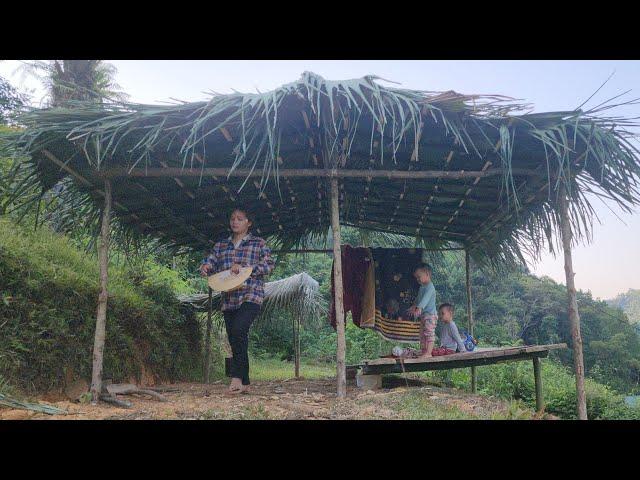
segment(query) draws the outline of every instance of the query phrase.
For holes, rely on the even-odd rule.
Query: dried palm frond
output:
[[[277,312],[287,312],[296,318],[300,318],[302,323],[312,324],[320,322],[325,315],[327,310],[326,302],[320,293],[318,282],[305,272],[303,272],[286,278],[265,283],[265,296],[259,319],[266,321],[277,321]],[[199,309],[207,309],[208,293],[201,294],[183,295],[177,296],[180,302],[189,304]],[[219,310],[221,297],[219,292],[213,292],[213,307]]]

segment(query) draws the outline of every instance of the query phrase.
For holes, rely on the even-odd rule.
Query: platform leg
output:
[[[477,392],[477,372],[476,367],[471,367],[471,392],[474,394],[478,393]]]
[[[363,375],[359,373],[356,376],[356,384],[358,388],[368,390],[374,390],[382,388],[382,375]]]
[[[542,381],[541,374],[541,362],[540,358],[535,357],[537,358],[533,358],[534,377],[535,383],[536,407],[537,412],[541,413],[544,409],[544,402]]]

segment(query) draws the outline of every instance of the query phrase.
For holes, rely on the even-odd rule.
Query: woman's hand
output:
[[[208,276],[209,272],[213,269],[212,265],[208,264],[202,264],[200,268],[200,272],[201,276],[205,277]]]
[[[233,264],[231,268],[231,272],[234,274],[239,274],[240,272],[240,268],[242,268],[242,265],[238,264]]]

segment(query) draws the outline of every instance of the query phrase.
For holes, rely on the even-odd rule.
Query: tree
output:
[[[115,81],[116,68],[112,65],[101,60],[50,60],[25,62],[22,68],[25,73],[35,76],[44,84],[48,94],[48,106],[57,107],[65,105],[70,101],[79,100],[92,100],[97,102],[112,101],[123,101],[128,97],[120,90],[120,86]]]
[[[6,125],[9,121],[11,114],[21,109],[26,103],[27,99],[25,95],[21,93],[4,78],[0,76],[0,124]]]

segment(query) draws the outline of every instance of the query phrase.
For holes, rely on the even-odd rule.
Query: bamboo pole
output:
[[[98,251],[98,256],[100,272],[100,289],[96,317],[96,324],[94,340],[91,391],[92,402],[94,405],[98,402],[102,388],[103,359],[106,330],[106,320],[108,293],[108,254],[110,235],[110,221],[112,202],[112,193],[110,180],[106,179],[104,183],[105,202],[102,215],[101,228]]]
[[[207,317],[206,331],[205,344],[205,360],[204,383],[209,384],[210,361],[211,355],[211,340],[212,318],[213,303],[212,302],[212,290],[209,286],[208,290]]]
[[[336,361],[337,367],[337,394],[338,398],[346,398],[346,376],[345,355],[346,351],[345,330],[345,324],[343,302],[343,290],[341,256],[341,242],[339,216],[338,178],[334,177],[330,179],[331,189],[331,223],[333,236],[334,272],[334,299],[336,315],[337,343]]]
[[[465,249],[465,259],[466,281],[467,310],[469,334],[473,336],[474,326],[471,289],[470,260],[469,251]],[[476,367],[471,367],[471,389],[472,393],[477,393],[477,374]]]
[[[300,377],[300,317],[298,313],[295,313],[292,318],[293,322],[293,328],[294,366],[294,370],[296,379]]]
[[[568,314],[573,346],[574,367],[576,379],[577,401],[578,418],[581,420],[588,420],[586,405],[583,352],[582,345],[582,340],[580,328],[580,318],[578,308],[576,290],[574,279],[575,274],[573,270],[571,245],[572,239],[572,233],[569,216],[569,205],[566,188],[563,184],[559,192],[559,199],[561,230],[564,255],[564,266],[566,278],[568,301]]]
[[[539,357],[534,357],[533,360],[534,378],[535,384],[536,410],[538,413],[542,413],[544,409],[543,387],[541,373],[541,361]]]
[[[330,169],[279,169],[277,175],[282,178],[290,177],[309,178],[316,178],[320,177],[329,178],[376,178],[399,179],[417,179],[440,178],[460,179],[479,178],[505,174],[505,170],[501,168],[494,168],[483,171],[466,171],[422,170],[380,170],[358,169],[340,169],[335,171]],[[134,169],[115,168],[96,173],[97,177],[107,178],[126,177],[197,177],[210,176],[241,177],[262,176],[264,172],[260,169],[238,169],[232,170],[223,167],[186,169],[175,167],[138,168]],[[511,170],[511,175],[536,176],[542,175],[538,171],[530,169],[515,168]]]
[[[296,377],[297,378],[301,377],[300,376],[301,353],[301,340],[300,336],[301,324],[301,318],[299,315],[297,318],[297,341],[296,348],[297,354]]]
[[[316,253],[333,253],[333,249],[298,249],[294,250],[272,250],[271,253],[274,254],[293,254]],[[458,251],[465,249],[461,247],[446,247],[444,248],[421,248],[422,251]]]

